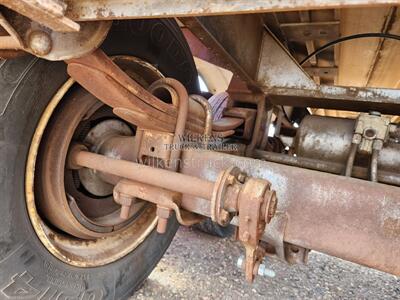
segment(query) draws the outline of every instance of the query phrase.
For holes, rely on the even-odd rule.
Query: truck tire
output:
[[[224,227],[214,222],[209,218],[206,219],[200,223],[193,226],[194,228],[199,230],[210,235],[219,237],[223,238],[227,238],[232,236],[235,230],[234,226],[230,225]]]
[[[0,199],[0,299],[127,299],[133,292],[147,277],[159,261],[170,244],[179,225],[174,217],[170,219],[167,231],[163,236],[153,230],[130,252],[114,261],[92,267],[90,262],[81,261],[79,266],[72,261],[64,261],[52,254],[35,231],[27,202],[27,184],[26,180],[28,156],[33,138],[40,120],[52,98],[68,79],[65,62],[50,62],[30,56],[26,56],[15,59],[0,61]],[[190,51],[178,25],[172,20],[139,20],[115,22],[102,48],[109,55],[128,55],[140,58],[150,63],[166,76],[175,78],[184,84],[190,93],[198,93],[197,71]],[[91,240],[86,243],[96,246],[97,240]]]

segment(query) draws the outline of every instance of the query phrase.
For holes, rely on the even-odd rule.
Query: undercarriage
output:
[[[28,299],[57,299],[60,295],[74,299],[124,299],[147,277],[167,248],[179,226],[206,226],[219,233],[234,227],[234,238],[243,245],[243,256],[237,258],[237,265],[249,283],[257,276],[274,276],[265,258],[272,257],[290,264],[306,264],[310,250],[320,252],[398,276],[400,272],[400,102],[398,57],[400,16],[397,10],[398,1],[276,1],[145,1],[26,0],[16,1],[0,0],[0,118],[1,188],[4,195],[4,239],[0,241],[0,291],[8,300],[23,295]],[[125,285],[112,287],[114,295],[108,294],[107,279],[111,272]],[[354,21],[351,17],[361,14],[371,18]],[[207,91],[198,87],[198,77],[207,87]],[[41,273],[62,274],[41,279]],[[65,278],[55,283],[50,278]]]

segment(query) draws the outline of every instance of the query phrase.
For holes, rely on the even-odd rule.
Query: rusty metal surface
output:
[[[5,50],[13,50],[20,49],[20,45],[13,37],[9,36],[0,36],[0,49]]]
[[[133,220],[135,215],[140,208],[136,205],[136,211],[132,210],[127,221],[118,218],[118,207],[112,200],[112,188],[107,191],[107,185],[95,174],[88,172],[77,172],[73,170],[65,170],[65,162],[70,144],[76,141],[78,135],[92,151],[100,151],[103,139],[94,137],[101,134],[93,132],[86,132],[86,127],[82,124],[83,120],[90,121],[97,121],[102,118],[112,116],[111,111],[101,111],[102,106],[96,98],[82,90],[76,90],[64,99],[63,109],[54,114],[45,136],[40,153],[41,158],[37,164],[36,191],[40,200],[37,204],[51,224],[76,237],[87,239],[103,237],[124,230]],[[133,134],[129,128],[125,128],[125,131],[115,130],[116,127],[105,125],[109,138],[113,133],[122,134]],[[81,187],[85,187],[88,192],[83,193]],[[85,132],[90,136],[86,138]]]
[[[220,131],[231,130],[233,130],[237,128],[244,123],[244,119],[238,118],[227,117],[223,117],[223,118],[213,122],[213,129]]]
[[[321,85],[315,90],[283,88],[265,88],[264,90],[270,97],[271,103],[278,105],[284,105],[302,107],[336,109],[365,112],[374,111],[378,111],[385,114],[391,114],[400,111],[400,90],[392,89],[368,88],[343,87],[335,86],[327,86]]]
[[[217,223],[222,226],[227,226],[230,222],[233,216],[230,214],[238,211],[238,201],[239,189],[236,183],[240,183],[236,180],[240,172],[239,168],[232,167],[221,172],[215,182],[215,186],[213,191],[211,200],[210,205],[211,217],[212,221]],[[230,195],[230,197],[226,197],[226,195]]]
[[[333,40],[339,38],[340,34],[339,21],[331,21],[327,22],[323,22],[301,23],[286,23],[279,25],[288,40],[295,41],[301,41],[324,40]]]
[[[275,216],[267,226],[265,230],[261,239],[266,242],[270,245],[273,246],[275,254],[279,259],[284,260],[286,259],[285,255],[284,238],[285,229],[287,222],[288,217],[285,213],[277,211]]]
[[[38,172],[36,187],[41,199],[38,203],[40,209],[49,221],[65,231],[73,235],[88,239],[95,236],[100,237],[105,233],[94,232],[80,223],[75,217],[70,207],[65,189],[64,174],[64,161],[67,154],[69,145],[72,139],[74,131],[85,114],[96,104],[96,100],[90,97],[78,97],[69,101],[69,105],[65,107],[64,114],[59,115],[57,119],[57,126],[53,126],[46,139],[48,146],[42,149],[43,158],[37,166]],[[80,104],[77,108],[72,105],[76,98],[80,98]]]
[[[70,160],[73,164],[93,169],[98,171],[147,184],[149,184],[163,188],[186,194],[202,197],[204,199],[211,199],[214,187],[214,183],[210,181],[201,179],[194,177],[172,172],[167,170],[155,168],[137,163],[119,160],[105,157],[105,156],[85,151],[79,151],[71,155]]]
[[[242,130],[238,129],[236,130],[236,134],[245,140],[251,140],[253,133],[257,112],[255,109],[236,107],[230,107],[232,108],[227,108],[224,112],[224,116],[229,117],[233,117],[243,119],[244,121],[243,129]]]
[[[151,85],[148,92],[126,74],[99,49],[86,57],[68,61],[68,72],[76,79],[105,103],[114,108],[113,112],[140,127],[132,150],[133,157],[141,159],[144,152],[157,163],[161,157],[164,164],[154,168],[127,161],[117,160],[86,151],[79,145],[75,145],[69,154],[68,163],[70,169],[80,165],[83,170],[92,170],[106,180],[108,175],[121,177],[114,190],[114,197],[121,206],[120,219],[128,219],[131,206],[137,198],[156,202],[158,221],[157,231],[161,234],[165,233],[168,219],[174,209],[178,220],[183,220],[180,208],[175,202],[174,196],[169,192],[165,195],[161,188],[166,188],[175,192],[189,194],[210,200],[210,212],[213,220],[223,226],[228,226],[235,213],[240,213],[239,229],[243,231],[239,238],[244,244],[246,251],[245,271],[247,280],[252,282],[266,251],[260,246],[260,239],[265,227],[275,214],[277,202],[275,192],[270,191],[270,182],[260,179],[247,178],[236,168],[231,168],[222,172],[215,183],[170,171],[178,171],[182,152],[181,145],[188,117],[189,97],[184,87],[174,79],[160,79]],[[176,116],[176,125],[173,132],[172,149],[159,150],[154,144],[163,141],[163,134],[170,140],[171,134],[163,128],[161,119],[158,126],[163,129],[154,132],[148,130],[149,117],[153,113],[169,113]],[[263,94],[258,99],[257,129],[249,148],[253,149],[256,145],[261,130],[265,101]],[[104,83],[104,79],[116,83],[113,91],[117,99],[99,92],[95,87]],[[201,99],[209,119],[205,126],[210,132],[212,118],[210,106],[204,105],[205,99]],[[156,97],[163,95],[167,91],[172,106],[166,104]],[[85,75],[89,72],[99,75],[92,83]],[[134,102],[148,108],[137,111]],[[140,181],[137,183],[123,181],[127,179]],[[162,157],[169,153],[170,159]],[[135,119],[130,117],[136,114]],[[149,148],[151,153],[146,152]],[[164,170],[164,165],[168,170]],[[202,220],[197,218],[197,222]]]
[[[126,156],[127,148],[132,147],[132,140],[134,140],[132,129],[126,124],[123,121],[110,119],[110,120],[103,121],[91,128],[83,140],[83,144],[90,148],[91,151],[116,158]],[[92,194],[102,198],[113,193],[113,186],[108,183],[103,181],[93,170],[87,169],[80,169],[78,172],[80,181],[84,188]]]
[[[114,108],[114,113],[131,123],[138,125],[139,127],[169,132],[175,132],[178,113],[178,109],[174,106],[159,100],[127,75],[115,64],[99,49],[89,55],[78,59],[68,61],[68,73],[83,86],[106,104]],[[199,133],[203,133],[204,123],[204,119],[200,118],[194,114],[189,114],[185,129]]]
[[[341,163],[337,163],[329,160],[325,161],[319,160],[315,158],[301,157],[278,153],[262,151],[263,150],[254,150],[254,158],[265,160],[270,162],[292,166],[302,168],[318,171],[330,173],[340,175],[344,175],[345,164]],[[399,171],[397,165],[392,165],[393,169],[396,169],[393,172],[381,170],[379,170],[378,175],[378,182],[384,183],[386,184],[400,186],[400,178]],[[368,168],[362,167],[354,166],[352,170],[351,176],[357,178],[364,179],[368,179]]]
[[[59,32],[43,26],[39,23],[31,20],[10,10],[3,10],[4,20],[8,25],[0,24],[6,28],[8,32],[18,43],[20,49],[37,56],[49,60],[56,61],[74,58],[84,55],[99,47],[106,37],[112,25],[112,21],[87,22],[80,25],[80,31],[64,32]],[[1,43],[0,48],[2,48]]]
[[[40,56],[36,53],[32,53],[48,60],[58,61],[82,56],[98,48],[103,42],[111,28],[112,22],[90,22],[81,24],[79,32],[63,33],[55,31],[48,32],[49,35],[52,41],[52,49],[48,54]]]
[[[275,189],[279,200],[278,211],[286,212],[289,217],[284,236],[285,241],[304,248],[311,249],[400,276],[400,259],[398,248],[400,241],[400,188],[308,170],[272,163],[218,153],[203,151],[185,151],[183,158],[189,162],[183,166],[182,173],[214,181],[220,171],[230,166],[238,166],[250,176],[267,179]],[[207,203],[202,202],[192,209],[203,209]],[[184,197],[183,202],[187,203],[194,200],[189,197]]]
[[[165,78],[158,81],[153,84],[160,84],[160,87],[164,86],[164,85],[172,89],[176,94],[176,106],[178,111],[176,125],[174,132],[173,144],[176,148],[171,150],[170,160],[167,163],[167,168],[170,170],[177,171],[179,168],[179,160],[181,156],[182,137],[185,133],[186,121],[187,123],[189,108],[189,97],[187,92],[184,86],[178,81],[174,79],[170,78]]]
[[[0,59],[11,59],[20,57],[25,56],[28,54],[24,51],[20,50],[0,50]]]
[[[320,9],[344,7],[372,6],[383,5],[398,4],[397,0],[352,0],[348,1],[334,0],[323,0],[319,1],[301,0],[297,0],[293,1],[289,0],[277,1],[279,2],[264,0],[252,1],[234,0],[230,1],[222,0],[196,0],[176,1],[150,0],[143,1],[133,0],[115,0],[111,1],[97,0],[69,0],[67,16],[75,20],[117,19],[146,18],[209,15],[214,15],[246,13],[255,13],[312,9]]]
[[[164,166],[171,158],[171,152],[167,150],[166,145],[172,145],[174,137],[174,134],[150,130],[144,130],[139,128],[136,132],[136,134],[141,136],[139,144],[134,146],[139,148],[138,156],[136,161],[144,161],[150,157],[160,159],[164,162]]]
[[[27,17],[32,20],[36,21],[41,24],[55,31],[62,32],[76,32],[80,30],[80,25],[67,17],[64,16],[68,5],[61,0],[49,0],[45,1],[35,0],[1,0],[0,4],[5,6]]]
[[[257,70],[257,63],[259,59],[261,42],[264,29],[262,20],[259,15],[231,15],[229,16],[207,17],[201,17],[197,18],[198,21],[219,44],[223,46],[224,49],[252,80],[254,80]]]
[[[257,102],[257,111],[253,130],[252,131],[252,135],[250,143],[247,147],[246,150],[246,156],[252,156],[252,154],[254,150],[261,142],[262,137],[263,133],[268,129],[265,126],[266,122],[265,121],[267,116],[266,111],[267,104],[266,106],[266,104],[267,100],[263,94],[258,94],[255,98]]]
[[[299,66],[297,62],[292,56],[273,34],[268,30],[263,34],[261,49],[259,56],[258,68],[256,78],[259,85],[264,88],[281,87],[314,90],[318,87],[316,84],[304,70]]]
[[[227,68],[236,74],[246,82],[250,88],[256,91],[263,87],[292,87],[314,89],[316,88],[316,84],[298,64],[290,54],[271,33],[263,25],[263,21],[259,16],[243,15],[236,16],[207,17],[197,18],[182,18],[181,20],[209,49],[213,49],[214,56],[223,61]]]
[[[344,165],[349,157],[356,120],[352,119],[312,116],[308,116],[303,119],[297,132],[294,144],[295,152],[298,157],[319,160],[329,163],[336,163]],[[379,171],[390,172],[396,174],[400,174],[400,144],[388,141],[383,144],[383,148],[380,152],[378,158]],[[363,167],[369,167],[369,157],[359,155],[355,165]]]
[[[319,160],[344,164],[346,162],[350,152],[351,143],[355,126],[355,120],[351,119],[342,119],[330,117],[310,116],[306,116],[302,121],[297,131],[293,146],[296,154],[300,157],[312,158]]]
[[[239,224],[237,235],[238,239],[244,244],[246,252],[245,257],[246,259],[244,267],[247,282],[253,282],[256,272],[255,268],[261,261],[265,254],[265,250],[260,245],[260,241],[264,231],[265,227],[271,220],[275,214],[277,203],[275,192],[270,190],[270,183],[264,180],[253,178],[248,178],[245,181],[238,198]]]
[[[168,219],[172,215],[171,211],[175,212],[177,219],[181,225],[189,226],[202,221],[204,217],[187,212],[181,211],[178,204],[180,203],[181,194],[149,184],[145,184],[133,181],[122,179],[116,186],[114,190],[114,196],[116,201],[120,201],[122,197],[129,197],[146,200],[157,205],[158,226],[157,229],[160,234],[165,233]]]
[[[43,147],[50,155],[37,161],[35,183],[35,196],[40,194],[40,185],[43,180],[45,187],[45,196],[38,196],[36,205],[48,207],[46,200],[51,203],[50,208],[40,212],[47,213],[46,222],[50,223],[57,228],[68,228],[69,224],[72,228],[64,230],[76,237],[87,238],[102,237],[100,242],[96,241],[92,243],[82,242],[78,239],[65,237],[61,238],[58,230],[56,234],[37,221],[35,203],[31,203],[33,192],[28,193],[29,201],[28,206],[31,219],[40,238],[52,253],[68,264],[84,267],[101,265],[106,264],[124,256],[140,243],[154,229],[155,209],[147,209],[143,216],[143,203],[133,206],[128,215],[128,220],[120,220],[118,212],[119,206],[114,203],[112,197],[92,198],[89,193],[83,193],[76,188],[82,181],[77,174],[64,169],[65,157],[72,132],[76,130],[73,141],[85,139],[85,143],[92,150],[119,159],[128,157],[132,148],[133,137],[114,137],[115,132],[131,135],[132,131],[122,125],[126,130],[114,130],[120,127],[106,125],[114,117],[110,108],[107,108],[93,96],[89,94],[81,88],[69,90],[74,82],[71,78],[66,85],[59,91],[50,106],[51,110],[47,108],[43,118],[47,121],[45,126],[41,123],[38,135],[46,147],[42,146],[39,156],[43,155]],[[150,83],[158,77],[157,71],[137,58],[129,58],[125,56],[116,60],[124,62],[124,67],[141,82]],[[102,122],[98,123],[98,117],[104,122],[105,128],[100,128],[95,132],[89,131],[94,124],[101,126]],[[145,218],[145,223],[134,224],[138,215]],[[52,119],[44,136],[43,132],[51,115]],[[55,107],[62,99],[63,103],[54,115]],[[103,134],[109,137],[105,143],[102,138]],[[33,158],[34,162],[38,156],[37,151]],[[33,147],[39,147],[37,139]],[[87,133],[91,138],[84,139]],[[116,148],[120,151],[109,151]],[[28,178],[33,185],[32,178]],[[44,233],[40,228],[44,226]],[[104,255],[105,248],[108,254]],[[123,231],[125,236],[119,234]],[[120,119],[117,123],[123,123]]]
[[[235,166],[222,171],[215,182],[210,182],[206,180],[161,169],[145,166],[131,162],[112,159],[83,150],[78,144],[70,153],[69,158],[70,165],[89,168],[101,172],[121,177],[113,192],[116,202],[122,206],[120,216],[122,220],[128,218],[131,205],[135,202],[135,198],[149,201],[156,204],[159,221],[157,229],[160,234],[165,233],[168,219],[172,210],[176,213],[178,221],[185,226],[202,221],[202,217],[197,217],[193,214],[187,219],[189,212],[186,213],[185,220],[180,209],[181,201],[181,194],[189,194],[209,200],[209,212],[212,216],[212,220],[223,226],[228,226],[235,214],[239,216],[239,225],[238,238],[244,245],[246,252],[245,268],[246,278],[249,282],[253,281],[259,267],[265,254],[265,250],[260,243],[265,227],[275,215],[277,203],[276,193],[271,188],[271,184],[267,180],[248,177]],[[140,177],[137,182],[126,180]]]
[[[214,181],[218,182],[222,171],[234,166],[246,171],[251,176],[268,180],[276,190],[279,199],[278,210],[288,216],[283,236],[284,242],[306,249],[312,249],[397,275],[400,275],[399,258],[397,251],[400,240],[399,220],[400,207],[399,188],[348,178],[266,162],[207,151],[184,151],[182,170],[181,174],[108,158],[83,151],[72,156],[75,164],[146,183],[173,190],[184,194],[180,206],[192,212],[206,215],[213,211],[213,202],[205,199],[212,199],[214,195],[204,191],[215,190]],[[259,255],[252,250],[252,257]],[[197,196],[197,198],[189,197],[187,195]],[[310,185],[303,184],[310,181]],[[238,208],[240,217],[240,204]]]
[[[88,152],[79,145],[75,145],[69,154],[69,167],[79,166],[92,169],[105,174],[112,175],[149,185],[174,191],[184,194],[204,198],[208,203],[208,208],[206,212],[201,212],[201,214],[214,216],[214,220],[224,226],[228,224],[232,217],[228,219],[223,217],[224,212],[235,212],[239,210],[236,202],[239,193],[238,184],[244,183],[245,179],[240,182],[239,169],[230,169],[221,171],[217,181],[213,182],[186,175],[144,165],[133,162],[110,158],[103,155]],[[266,211],[262,215],[264,222],[268,223],[275,211],[276,201],[274,197],[269,197],[265,199],[269,204],[262,208]],[[270,184],[262,179],[263,185],[269,188]],[[114,183],[114,178],[109,182]],[[102,178],[109,178],[107,175]],[[186,208],[184,204],[182,208]]]
[[[308,262],[308,257],[310,250],[308,249],[296,246],[289,243],[285,243],[284,247],[285,249],[285,260],[290,264],[307,264]]]
[[[208,100],[203,97],[199,95],[190,95],[191,100],[192,99],[201,105],[204,111],[206,116],[204,130],[205,143],[207,146],[208,142],[208,141],[212,134],[213,126],[213,115],[212,108]]]

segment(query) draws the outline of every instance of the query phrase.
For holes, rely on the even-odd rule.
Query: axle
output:
[[[211,215],[211,194],[219,173],[230,166],[239,166],[250,175],[269,179],[277,190],[279,202],[277,214],[266,228],[263,239],[271,241],[271,236],[276,244],[289,243],[298,247],[316,250],[396,275],[400,275],[400,258],[397,251],[400,240],[398,225],[398,216],[400,205],[397,188],[379,184],[282,165],[207,151],[184,151],[183,156],[184,161],[197,162],[194,167],[190,164],[184,164],[181,170],[182,174],[155,168],[131,162],[118,160],[85,151],[71,152],[70,160],[75,164],[111,174],[131,180],[137,181],[184,194],[179,206],[184,210],[207,216]],[[313,184],[307,187],[300,178],[306,179]],[[282,230],[276,224],[280,222],[285,223]],[[275,238],[280,235],[284,236],[282,242]],[[213,161],[215,168],[209,168]]]
[[[156,168],[133,162],[118,160],[94,153],[90,153],[81,145],[75,145],[70,152],[68,161],[70,169],[89,168],[101,173],[101,178],[107,180],[111,183],[118,182],[114,188],[114,200],[121,205],[120,218],[126,218],[129,214],[129,210],[136,198],[157,204],[158,225],[157,229],[160,234],[165,233],[168,219],[174,211],[179,222],[183,225],[192,225],[203,220],[194,214],[189,214],[185,211],[180,211],[186,207],[181,204],[183,194],[198,197],[209,202],[208,206],[209,210],[205,215],[211,215],[212,220],[223,226],[227,226],[236,215],[239,219],[238,230],[238,239],[244,244],[246,251],[246,258],[244,266],[247,280],[252,282],[266,251],[260,244],[265,227],[275,215],[277,202],[275,191],[270,191],[271,184],[266,180],[253,178],[247,178],[245,174],[240,172],[238,168],[232,167],[221,171],[216,181],[211,181],[162,169]]]
[[[149,184],[184,194],[186,194],[210,200],[211,199],[214,187],[214,183],[210,181],[158,168],[154,168],[141,164],[133,162],[114,159],[101,155],[80,150],[79,146],[71,152],[69,163],[73,166],[85,167],[99,171],[106,175],[101,178],[110,178],[106,174],[140,182],[145,184]],[[115,177],[108,180],[111,183],[115,183]]]

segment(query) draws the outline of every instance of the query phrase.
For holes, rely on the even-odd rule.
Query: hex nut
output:
[[[239,182],[243,184],[245,181],[247,177],[248,176],[244,173],[239,173],[237,179]]]
[[[219,218],[220,216],[220,222],[223,224],[228,224],[230,220],[230,216],[229,212],[228,212],[225,210],[221,210],[220,214]]]

